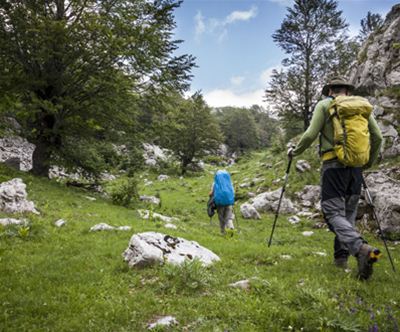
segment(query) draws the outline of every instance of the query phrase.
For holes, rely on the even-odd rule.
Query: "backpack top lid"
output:
[[[230,174],[225,170],[218,170],[214,178],[214,201],[217,206],[226,206],[234,204],[234,192],[231,180]]]

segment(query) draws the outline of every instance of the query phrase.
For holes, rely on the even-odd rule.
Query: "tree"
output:
[[[367,16],[361,20],[360,25],[361,23],[361,29],[359,34],[358,37],[361,43],[373,32],[380,28],[383,24],[383,19],[381,15],[379,14],[374,14],[369,11],[368,10]]]
[[[180,161],[182,174],[186,173],[188,165],[194,161],[217,149],[222,140],[222,137],[215,119],[212,115],[209,108],[200,93],[196,93],[186,100],[176,95],[176,103],[167,114],[164,124],[164,135],[163,146],[172,150],[175,155]]]
[[[242,153],[248,150],[257,148],[259,144],[259,138],[256,125],[255,120],[249,109],[243,108],[226,107],[220,110],[221,114],[219,121],[219,124],[224,135],[226,143],[231,151],[234,152]]]
[[[297,96],[289,98],[301,100],[296,108],[301,110],[303,124],[305,130],[308,127],[312,110],[312,104],[315,99],[320,88],[320,84],[325,78],[321,74],[320,68],[325,67],[327,59],[323,58],[329,51],[332,52],[332,45],[345,38],[344,29],[348,26],[341,17],[342,12],[337,9],[337,2],[333,0],[295,0],[293,7],[287,8],[288,12],[280,28],[272,35],[273,39],[290,57],[283,60],[282,64],[289,69],[288,75],[295,83],[296,89],[291,90],[291,94]],[[267,98],[270,93],[274,93],[271,88],[266,91]]]
[[[145,0],[67,0],[33,1],[0,1],[0,100],[10,101],[7,113],[16,119],[23,126],[23,135],[36,146],[33,156],[33,173],[46,176],[51,161],[67,161],[93,172],[99,167],[90,156],[96,155],[101,165],[111,160],[110,149],[104,149],[106,142],[125,143],[133,147],[137,141],[136,117],[141,94],[151,91],[159,94],[171,90],[181,91],[187,88],[190,77],[190,71],[194,64],[194,58],[189,55],[174,56],[180,42],[171,39],[175,25],[173,11],[180,5],[180,1],[172,0],[149,1]]]

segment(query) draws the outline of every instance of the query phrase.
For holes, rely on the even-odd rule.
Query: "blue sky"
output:
[[[208,104],[213,107],[226,106],[250,106],[254,104],[262,104],[262,96],[272,69],[279,67],[284,54],[272,40],[271,36],[279,27],[286,14],[286,7],[292,5],[292,0],[185,0],[175,13],[177,25],[175,38],[184,40],[179,49],[179,53],[189,53],[195,56],[198,67],[193,70],[194,77],[192,83],[191,93],[201,89]],[[365,17],[368,11],[380,14],[384,17],[399,0],[338,0],[338,8],[343,11],[343,16],[350,25],[349,33],[353,35],[358,33],[361,19]]]

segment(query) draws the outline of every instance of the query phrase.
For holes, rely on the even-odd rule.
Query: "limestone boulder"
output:
[[[248,203],[245,203],[240,206],[240,211],[244,219],[261,219],[261,217],[257,210],[254,207],[254,206]]]
[[[20,213],[29,212],[39,214],[35,207],[35,204],[27,199],[26,184],[19,178],[16,178],[0,184],[0,211],[8,213]]]
[[[278,188],[277,190],[270,192],[265,192],[258,195],[250,200],[250,204],[259,212],[275,212],[277,209],[280,196],[282,188]],[[283,197],[280,208],[280,213],[294,213],[297,211],[293,203],[290,199]]]
[[[128,247],[122,254],[124,259],[130,267],[140,267],[149,266],[157,264],[169,263],[178,265],[182,264],[185,260],[192,260],[197,259],[205,266],[212,264],[220,259],[217,255],[208,249],[200,245],[196,242],[177,237],[173,237],[168,235],[156,232],[145,232],[143,233],[134,234],[131,238]]]

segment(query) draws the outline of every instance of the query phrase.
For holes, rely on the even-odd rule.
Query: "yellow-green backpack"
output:
[[[345,165],[353,167],[362,167],[368,163],[370,154],[370,137],[368,125],[368,120],[372,112],[373,107],[366,98],[356,96],[337,96],[332,102],[328,111],[333,123],[334,139],[334,151],[339,161]]]

